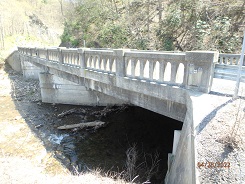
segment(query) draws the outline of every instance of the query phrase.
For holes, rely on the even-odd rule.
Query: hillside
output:
[[[61,0],[1,0],[0,3],[0,60],[4,60],[11,52],[13,48],[19,45],[24,46],[31,46],[35,47],[40,46],[55,46],[60,44],[60,37],[63,31],[63,26],[64,16],[63,18],[64,11],[68,11],[69,3],[65,3]]]
[[[241,44],[245,21],[245,1],[241,0],[211,0],[173,0],[129,0],[125,1],[119,0],[106,1],[94,0],[95,1],[87,0],[80,1],[78,0],[73,14],[74,16],[68,16],[62,38],[62,43],[69,43],[75,47],[80,46],[84,46],[84,40],[87,47],[101,47],[120,48],[170,50],[177,50],[181,51],[192,50],[217,50],[221,52],[232,53],[239,53],[241,49]]]

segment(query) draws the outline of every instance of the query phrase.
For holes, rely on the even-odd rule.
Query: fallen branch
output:
[[[106,122],[99,121],[95,121],[93,122],[82,123],[76,124],[67,125],[61,126],[56,128],[58,129],[62,129],[60,130],[68,129],[79,128],[81,129],[91,127],[95,127],[96,129],[104,125],[105,123]]]
[[[57,115],[59,116],[56,117],[61,118],[67,115],[74,113],[76,110],[77,109],[70,109],[70,110],[63,112]]]

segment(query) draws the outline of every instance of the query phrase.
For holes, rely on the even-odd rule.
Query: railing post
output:
[[[47,47],[46,50],[46,60],[49,61],[49,53]]]
[[[190,51],[186,53],[185,59],[187,63],[187,71],[186,69],[187,81],[186,88],[188,89],[192,89],[200,91],[200,92],[209,93],[211,89],[212,85],[213,78],[214,72],[214,63],[218,61],[218,59],[219,53],[214,51]]]
[[[59,63],[63,64],[64,62],[64,60],[62,50],[61,48],[57,48],[59,57]]]
[[[40,58],[39,51],[40,50],[36,47],[35,49],[36,53],[36,57],[39,58]]]
[[[32,56],[32,50],[33,49],[29,48],[28,47],[30,56]]]
[[[116,76],[122,77],[126,76],[125,63],[125,51],[128,51],[125,49],[115,49],[113,50],[116,62]]]
[[[78,48],[77,50],[79,55],[80,65],[81,68],[84,69],[86,68],[85,53],[86,50],[89,50],[89,48]]]

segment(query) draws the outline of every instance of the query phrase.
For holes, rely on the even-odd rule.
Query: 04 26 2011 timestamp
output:
[[[213,168],[230,168],[231,164],[230,166],[230,162],[198,162],[197,165],[197,167],[201,169],[202,168],[210,169]]]

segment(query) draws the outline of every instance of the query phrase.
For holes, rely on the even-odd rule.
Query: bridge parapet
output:
[[[112,76],[118,76],[138,80],[145,82],[150,82],[181,87],[188,89],[193,89],[202,92],[209,93],[211,88],[214,70],[214,63],[218,61],[218,52],[202,51],[192,51],[184,53],[156,52],[143,51],[124,49],[98,49],[89,49],[85,48],[79,49],[53,48],[28,48],[18,47],[19,52],[26,56],[36,57],[40,59],[45,59],[51,62],[97,72],[101,74],[108,74]]]
[[[218,64],[229,65],[238,65],[238,64],[240,60],[241,55],[239,54],[228,54],[222,53],[218,55],[220,56],[219,57]],[[245,59],[244,57],[243,66],[245,65]]]

